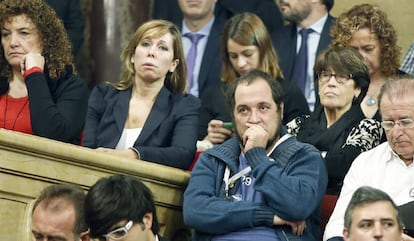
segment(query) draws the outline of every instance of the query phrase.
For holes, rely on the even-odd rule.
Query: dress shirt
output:
[[[336,236],[343,237],[344,219],[345,210],[355,190],[362,186],[370,186],[385,191],[393,200],[397,206],[414,201],[414,197],[410,194],[410,190],[414,188],[414,165],[412,162],[408,167],[391,148],[387,141],[386,142],[368,151],[362,153],[355,159],[344,180],[344,184],[334,210],[325,229],[323,240],[325,241]]]
[[[201,29],[197,32],[196,33],[204,35],[204,37],[199,40],[197,46],[197,54],[194,67],[193,79],[192,88],[188,91],[192,94],[197,97],[199,97],[199,89],[198,78],[204,53],[208,40],[209,35],[214,22],[214,15],[207,24]],[[190,50],[192,43],[190,39],[186,37],[184,37],[184,34],[191,32],[185,23],[184,19],[183,21],[182,28],[182,39],[184,52],[184,56],[188,56],[187,55]]]

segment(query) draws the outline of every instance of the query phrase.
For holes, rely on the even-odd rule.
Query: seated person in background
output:
[[[338,195],[345,175],[354,159],[362,152],[370,149],[376,146],[380,143],[382,132],[380,122],[373,119],[366,119],[360,107],[360,103],[365,96],[369,83],[369,74],[367,65],[362,56],[355,49],[348,47],[334,47],[326,50],[319,56],[315,65],[315,73],[317,73],[317,82],[321,106],[317,107],[310,116],[299,117],[288,124],[290,133],[296,135],[299,141],[312,144],[321,151],[325,159],[329,178],[327,194]]]
[[[182,34],[183,48],[186,57],[187,71],[188,92],[199,98],[208,86],[219,81],[221,65],[220,58],[220,38],[224,23],[224,19],[214,16],[214,11],[216,4],[216,0],[200,0],[196,3],[192,1],[184,0],[178,0],[179,6],[183,14],[183,18],[177,26],[181,27]],[[168,0],[175,3],[177,0]]]
[[[57,17],[53,9],[42,0],[25,1],[5,0],[0,3],[1,48],[0,61],[0,128],[17,131],[75,144],[79,144],[86,114],[88,97],[88,88],[85,82],[75,75],[74,65],[68,38],[61,20]]]
[[[388,194],[378,189],[367,186],[362,186],[354,192],[345,212],[344,221],[344,228],[343,232],[345,241],[361,241],[376,240],[397,241],[401,241],[403,232],[404,225],[400,214],[398,208]]]
[[[198,98],[184,93],[186,88],[186,70],[180,31],[173,23],[163,20],[151,20],[140,26],[121,55],[125,68],[119,82],[95,87],[90,96],[86,121],[84,145],[93,148],[118,155],[134,158],[179,168],[186,169],[191,165],[196,150],[197,132],[200,102]]]
[[[222,82],[207,89],[205,94],[201,97],[202,105],[200,111],[199,140],[203,139],[213,144],[217,144],[221,143],[233,135],[233,130],[224,128],[222,123],[231,121],[231,111],[226,103],[224,92],[228,85],[235,81],[237,77],[253,69],[258,69],[270,74],[275,81],[279,81],[285,93],[284,100],[284,109],[282,123],[284,124],[299,115],[309,114],[309,109],[305,98],[298,87],[290,82],[283,79],[283,75],[279,67],[276,53],[272,45],[271,39],[265,26],[259,17],[251,13],[242,13],[234,16],[226,22],[223,32],[221,43],[222,67]]]
[[[404,72],[409,74],[414,75],[414,42],[412,42],[409,48],[409,49],[406,54],[403,62],[400,68],[400,70]]]
[[[166,240],[158,235],[158,221],[152,193],[142,182],[132,176],[120,175],[111,176],[99,179],[90,189],[87,194],[85,201],[85,209],[86,221],[90,229],[90,237],[101,240],[162,241]]]
[[[370,82],[367,92],[360,104],[362,111],[366,117],[375,119],[381,121],[381,117],[378,110],[378,96],[381,86],[385,83],[386,79],[397,74],[404,74],[399,70],[401,49],[397,44],[397,33],[394,27],[384,11],[379,6],[365,3],[351,7],[348,11],[341,14],[336,21],[336,23],[332,28],[331,34],[332,36],[332,41],[331,45],[336,46],[350,46],[358,50],[367,62],[369,70]]]
[[[345,209],[355,190],[362,186],[370,186],[381,190],[387,193],[397,205],[413,204],[414,200],[414,166],[413,162],[414,150],[414,94],[414,78],[407,76],[402,76],[389,79],[381,89],[379,97],[379,108],[383,119],[382,124],[388,141],[368,151],[362,153],[355,159],[346,175],[340,195],[333,212],[329,220],[324,233],[324,240],[342,240]],[[402,213],[405,222],[411,221],[411,224],[414,219],[413,212],[408,212],[406,219]]]
[[[253,70],[229,84],[227,95],[235,127],[236,135],[223,143],[207,150],[201,154],[192,172],[189,183],[184,195],[183,211],[185,225],[195,229],[195,240],[201,241],[208,240],[238,240],[242,241],[261,240],[278,240],[282,241],[298,239],[313,241],[320,240],[320,202],[326,190],[327,176],[325,165],[319,151],[311,145],[299,142],[286,131],[281,122],[284,108],[283,93],[280,83],[264,72],[257,70]]]
[[[288,23],[281,28],[271,33],[274,45],[279,55],[280,60],[279,64],[284,74],[286,80],[297,84],[303,91],[305,97],[309,105],[310,110],[314,112],[315,106],[319,106],[319,101],[317,98],[318,91],[315,85],[315,74],[313,69],[317,57],[331,42],[330,30],[336,19],[329,13],[334,5],[334,0],[321,0],[313,1],[291,0],[277,0],[279,4],[284,20]]]
[[[86,224],[84,212],[84,204],[85,194],[82,189],[78,186],[66,184],[54,184],[43,189],[40,195],[35,202],[32,213],[32,230],[33,240],[63,240],[68,241],[72,240],[77,241],[89,241],[89,230]]]

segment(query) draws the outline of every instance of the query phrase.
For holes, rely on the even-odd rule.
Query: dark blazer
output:
[[[89,91],[85,81],[73,74],[72,66],[66,66],[65,71],[62,71],[60,76],[56,79],[52,79],[48,77],[47,66],[45,66],[45,73],[40,73],[36,72],[27,76],[25,80],[29,99],[30,117],[33,133],[35,135],[51,139],[74,144],[79,144],[81,140],[81,133],[85,123],[85,116],[86,116]],[[9,89],[9,83],[6,77],[0,75],[0,95],[6,94]]]
[[[269,31],[273,31],[282,27],[283,23],[281,12],[274,0],[244,0],[241,5],[240,0],[218,0],[215,7],[215,16],[220,18],[227,19],[238,13],[245,12],[250,12],[254,13],[260,17]],[[171,21],[180,26],[183,18],[183,16],[177,1],[171,0],[153,0],[152,19],[165,19]]]
[[[280,60],[279,64],[284,74],[285,80],[291,81],[292,76],[295,62],[297,45],[297,26],[294,24],[290,24],[285,26],[281,29],[271,33],[272,40],[275,47]],[[317,50],[317,56],[325,49],[326,49],[331,42],[330,30],[335,22],[335,18],[330,15],[329,14],[326,22],[325,23],[321,35]],[[318,100],[318,92],[316,92],[316,97]],[[317,90],[317,86],[315,86],[315,90]]]
[[[164,86],[159,93],[148,117],[138,138],[134,144],[134,148],[139,151],[141,159],[152,162],[183,169],[188,169],[192,162],[196,149],[197,134],[200,100],[191,95],[174,94]],[[131,88],[123,91],[117,90],[111,86],[98,86],[94,88],[89,99],[85,128],[85,134],[84,145],[93,148],[102,147],[111,148],[115,148],[120,138],[125,125],[128,113],[131,94]]]

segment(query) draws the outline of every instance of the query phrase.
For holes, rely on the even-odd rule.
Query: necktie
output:
[[[192,43],[189,51],[186,57],[187,69],[188,89],[189,90],[191,89],[193,82],[193,75],[196,57],[197,55],[197,45],[199,41],[205,35],[201,34],[191,33],[187,33],[183,36],[190,38],[191,42]]]
[[[292,78],[292,81],[296,83],[300,88],[305,95],[305,89],[307,76],[308,58],[307,42],[309,33],[313,32],[313,30],[311,29],[306,29],[304,28],[299,31],[301,35],[302,39],[300,48],[295,60],[294,71]]]

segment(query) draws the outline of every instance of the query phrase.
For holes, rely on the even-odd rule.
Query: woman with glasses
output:
[[[292,134],[296,135],[299,141],[310,143],[320,150],[326,162],[329,177],[327,193],[337,195],[341,188],[343,179],[351,164],[356,157],[363,151],[371,149],[380,143],[382,134],[382,129],[379,121],[373,119],[365,118],[364,114],[361,109],[360,104],[366,94],[369,84],[369,72],[368,67],[362,56],[355,49],[348,47],[334,47],[328,49],[319,56],[315,65],[314,69],[317,74],[317,83],[321,106],[317,108],[310,116],[298,117],[288,124],[288,128]]]

